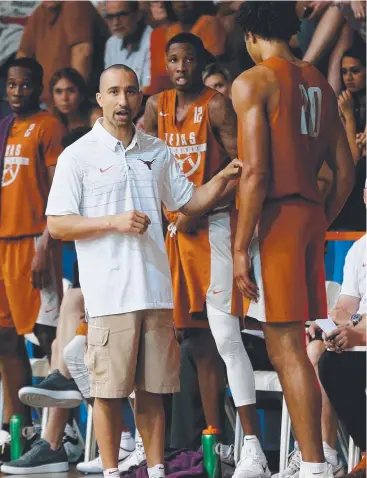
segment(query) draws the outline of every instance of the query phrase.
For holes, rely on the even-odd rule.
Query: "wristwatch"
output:
[[[352,323],[354,327],[359,324],[362,319],[362,315],[357,313],[357,314],[352,315],[350,320],[351,320]]]

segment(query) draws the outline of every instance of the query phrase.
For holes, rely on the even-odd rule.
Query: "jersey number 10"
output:
[[[322,90],[318,87],[309,87],[307,90],[301,83],[299,86],[302,96],[303,100],[303,104],[301,108],[301,135],[307,135],[311,137],[318,137],[320,130],[321,119],[322,103]]]

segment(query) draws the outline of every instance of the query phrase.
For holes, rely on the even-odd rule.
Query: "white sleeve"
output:
[[[112,65],[111,61],[109,53],[110,53],[110,39],[107,41],[105,45],[104,62],[104,67],[105,69]]]
[[[54,177],[48,199],[48,202],[46,210],[46,215],[51,216],[60,216],[73,214],[78,215],[80,214],[80,206],[82,194],[82,175],[74,158],[68,154],[67,150],[65,150],[58,159]]]
[[[346,256],[343,272],[343,281],[341,289],[340,295],[345,295],[361,299],[358,285],[357,262],[357,254],[358,250],[357,247],[357,243],[355,243],[348,252]]]
[[[188,180],[181,170],[177,162],[167,146],[167,150],[168,160],[164,174],[164,181],[162,195],[162,200],[169,211],[175,211],[179,209],[189,202],[192,198],[194,188],[194,184]]]

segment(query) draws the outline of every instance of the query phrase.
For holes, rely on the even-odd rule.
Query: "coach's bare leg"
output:
[[[122,399],[111,399],[95,398],[93,411],[94,425],[95,433],[104,469],[118,468],[118,460],[122,426]]]
[[[269,357],[279,377],[295,433],[299,442],[303,461],[321,463],[325,462],[322,444],[321,431],[321,398],[320,389],[315,372],[306,352],[305,333],[305,327],[304,323],[293,322],[284,324],[263,324],[263,328]]]
[[[139,390],[135,392],[135,422],[142,438],[147,459],[147,464],[149,468],[164,463],[165,420],[165,418],[162,395],[154,394]]]

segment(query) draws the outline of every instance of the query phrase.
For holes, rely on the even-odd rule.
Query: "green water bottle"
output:
[[[216,453],[215,448],[218,441],[219,434],[219,430],[215,429],[210,425],[207,430],[203,430],[202,435],[202,444],[204,460],[204,466],[206,471],[209,478],[221,478],[221,468],[219,456]]]
[[[24,447],[24,439],[22,434],[24,423],[24,418],[20,415],[13,415],[10,420],[9,426],[11,439],[11,461],[16,460],[22,456]]]

